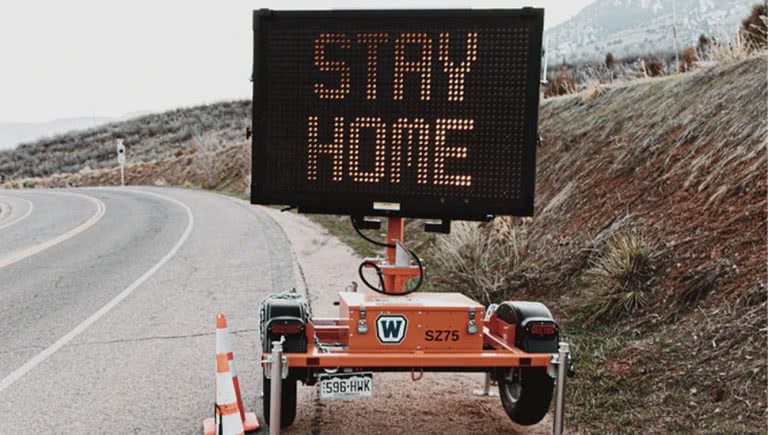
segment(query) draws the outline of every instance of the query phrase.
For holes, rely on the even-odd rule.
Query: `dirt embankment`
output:
[[[536,227],[534,236],[547,251],[539,254],[550,263],[547,271],[562,276],[562,268],[579,270],[585,254],[566,246],[582,247],[605,238],[606,232],[614,232],[626,225],[645,225],[663,246],[659,248],[674,259],[675,270],[690,271],[712,261],[732,257],[741,272],[721,282],[719,296],[730,296],[756,285],[765,265],[758,242],[764,241],[766,193],[766,109],[766,58],[762,56],[740,63],[684,75],[568,97],[545,100],[541,109],[541,130],[544,140],[538,154]],[[670,269],[671,289],[682,279],[682,274]],[[566,252],[553,256],[553,249]]]
[[[575,380],[570,399],[578,408],[571,411],[580,427],[594,431],[623,431],[627,424],[651,432],[706,431],[765,432],[766,408],[768,318],[766,262],[768,95],[768,58],[761,56],[738,63],[719,66],[694,73],[544,101],[541,110],[541,133],[544,139],[538,153],[537,212],[529,229],[527,266],[532,280],[517,293],[553,301],[571,332],[581,355],[581,376]],[[628,318],[612,323],[579,324],[583,306],[593,294],[585,274],[615,234],[641,233],[649,246],[652,277],[639,296],[640,305]]]

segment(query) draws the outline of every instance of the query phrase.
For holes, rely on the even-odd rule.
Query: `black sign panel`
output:
[[[460,219],[485,219],[494,215],[532,215],[534,183],[543,10],[528,8],[519,10],[357,11],[293,12],[261,10],[254,13],[254,63],[252,203],[294,205],[302,212]]]

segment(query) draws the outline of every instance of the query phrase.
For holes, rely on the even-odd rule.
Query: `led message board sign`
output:
[[[254,11],[252,203],[295,205],[303,212],[481,220],[494,215],[531,215],[533,207],[543,9],[528,8],[517,10],[304,11]]]

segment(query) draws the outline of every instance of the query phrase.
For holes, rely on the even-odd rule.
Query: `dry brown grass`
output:
[[[464,222],[457,222],[452,225],[451,234],[439,237],[436,241],[432,257],[437,272],[430,275],[438,282],[450,283],[451,287],[485,304],[497,302],[503,297],[506,290],[515,285],[513,281],[521,278],[522,263],[527,255],[527,226],[523,223],[515,225],[505,220],[499,220],[494,225]]]
[[[700,60],[697,51],[695,47],[691,46],[686,47],[681,58],[681,65],[680,63],[681,72],[688,72],[693,70],[695,63]]]
[[[746,44],[756,50],[760,50],[768,48],[768,4],[761,2],[754,5],[749,16],[742,21],[742,33]]]
[[[706,297],[710,292],[714,290],[719,280],[724,276],[731,272],[732,263],[722,258],[721,260],[703,265],[697,269],[689,272],[682,277],[680,288],[678,292],[677,301],[681,306],[689,306],[694,305]]]
[[[658,57],[653,56],[649,56],[640,60],[642,70],[646,78],[658,77],[666,75],[664,64]]]
[[[545,100],[542,105],[541,133],[549,142],[558,139],[552,146],[570,147],[573,140],[589,135],[591,143],[601,144],[602,149],[598,155],[593,148],[582,146],[560,150],[569,153],[569,159],[558,158],[557,154],[544,153],[541,157],[538,177],[557,181],[558,191],[578,177],[591,177],[591,171],[577,172],[573,162],[590,162],[595,167],[608,166],[610,173],[631,173],[658,159],[665,161],[655,176],[659,184],[680,174],[686,179],[684,188],[692,188],[710,197],[725,185],[727,192],[718,195],[732,195],[743,186],[755,181],[765,156],[765,139],[768,135],[768,123],[765,118],[768,96],[765,84],[768,66],[768,57],[762,55],[739,62],[726,64],[709,71],[612,88],[591,100],[588,111],[584,110],[583,99],[573,98]],[[737,174],[738,182],[727,181]]]
[[[711,52],[711,59],[717,62],[725,64],[737,62],[744,60],[750,57],[753,51],[753,48],[745,38],[742,32],[737,32],[733,40],[723,42],[719,42],[713,45]]]
[[[195,151],[193,155],[194,169],[196,171],[197,179],[201,180],[201,187],[208,189],[213,188],[219,184],[221,180],[223,163],[220,159],[219,152],[224,146],[217,138],[210,134],[196,132],[192,135],[195,146]]]
[[[588,81],[580,92],[581,97],[584,102],[589,102],[596,99],[606,91],[606,87],[596,80],[591,80],[593,81]]]
[[[567,69],[561,68],[555,78],[548,81],[544,93],[544,97],[547,98],[557,96],[568,95],[577,92],[577,85],[575,80],[568,71]]]
[[[768,5],[761,3],[753,6],[752,10],[750,15],[742,21],[742,28],[737,31],[733,39],[717,43],[712,47],[711,56],[713,60],[722,63],[731,63],[741,61],[750,57],[756,53],[768,49]]]

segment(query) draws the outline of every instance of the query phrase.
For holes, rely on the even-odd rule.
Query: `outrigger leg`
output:
[[[565,397],[566,379],[568,375],[568,363],[570,356],[569,344],[565,341],[559,342],[559,352],[557,358],[556,391],[553,430],[553,435],[562,435],[564,428],[564,416]]]
[[[266,361],[268,368],[267,373],[270,373],[270,398],[264,397],[263,400],[270,400],[270,418],[269,431],[270,435],[279,435],[281,428],[281,409],[282,381],[287,375],[288,369],[287,359],[283,353],[283,346],[284,336],[281,340],[272,342],[272,351],[269,358]]]

